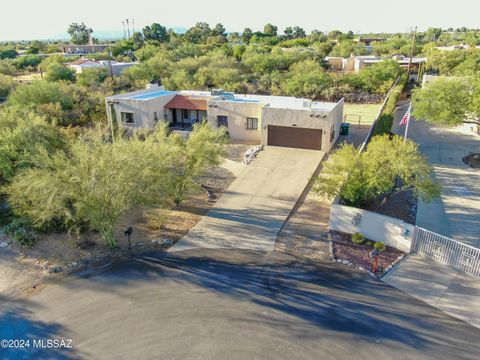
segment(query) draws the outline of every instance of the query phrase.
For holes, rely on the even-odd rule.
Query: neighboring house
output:
[[[128,68],[138,64],[139,63],[133,62],[125,63],[106,60],[97,61],[90,59],[86,59],[82,58],[66,64],[77,72],[75,73],[80,73],[84,70],[90,68],[106,68],[111,75],[116,76],[120,75],[124,70]]]
[[[352,56],[348,58],[336,57],[326,57],[325,60],[329,65],[332,70],[348,72],[358,72],[369,65],[376,64],[388,59],[392,59],[397,61],[401,67],[408,67],[409,62],[410,58],[400,54],[396,54],[389,58],[371,55],[356,56]],[[413,71],[418,70],[428,59],[424,57],[413,57],[412,60],[412,67],[411,67]]]
[[[472,48],[472,46],[465,44],[455,44],[457,45],[445,46],[438,46],[434,48],[441,51],[446,51],[463,50],[467,50],[471,48]],[[475,48],[480,48],[480,46],[475,46]]]
[[[189,130],[197,122],[206,120],[216,127],[224,126],[232,139],[270,145],[329,151],[338,136],[343,116],[343,99],[336,103],[315,102],[311,100],[291,97],[254,95],[240,95],[218,90],[210,92],[194,91],[169,91],[157,85],[151,85],[149,89],[106,97],[107,116],[110,122],[114,119],[128,128],[133,127],[153,128],[159,121],[166,121],[172,128]]]
[[[109,72],[110,73],[114,76],[118,76],[119,75],[125,70],[131,67],[140,64],[137,62],[127,62],[129,63],[104,60],[99,61],[104,67],[106,67]]]
[[[75,54],[79,55],[95,53],[104,52],[110,46],[108,45],[76,45],[72,44],[70,45],[65,45],[61,46],[61,49],[63,53],[68,54]]]
[[[67,62],[67,66],[76,71],[76,73],[82,73],[84,69],[96,68],[100,68],[104,66],[101,63],[94,60],[86,59],[78,59],[72,62],[68,63]]]

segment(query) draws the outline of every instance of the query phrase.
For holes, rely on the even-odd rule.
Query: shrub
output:
[[[375,242],[373,246],[380,251],[385,251],[387,247],[386,246],[383,242]]]
[[[164,227],[166,222],[168,218],[168,216],[164,210],[160,209],[150,209],[144,212],[144,216],[146,219],[148,228],[152,230],[160,230]]]
[[[375,242],[370,240],[368,240],[367,242],[366,240],[366,245],[369,246],[374,246]]]
[[[12,235],[14,240],[21,245],[27,247],[31,247],[36,243],[37,239],[36,233],[29,229],[23,227],[18,229]]]
[[[380,135],[385,134],[390,132],[392,127],[394,118],[393,115],[388,114],[384,114],[382,115],[381,115],[374,129],[374,135]]]
[[[356,233],[352,235],[352,242],[355,244],[363,244],[365,242],[365,238],[363,234],[359,233]]]
[[[37,239],[36,234],[31,228],[31,224],[30,221],[24,218],[16,218],[7,225],[4,228],[5,233],[11,235],[16,242],[23,246],[29,247],[33,246]]]

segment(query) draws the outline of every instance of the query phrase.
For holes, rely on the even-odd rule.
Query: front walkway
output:
[[[415,254],[409,254],[402,262],[381,279],[387,283],[418,299],[474,326],[480,328],[480,279],[465,274],[445,265],[440,264],[431,259]]]
[[[479,234],[480,224],[480,170],[471,168],[462,162],[462,158],[472,152],[480,152],[480,136],[465,133],[458,130],[435,127],[423,121],[415,121],[412,117],[409,129],[408,137],[418,143],[423,154],[427,157],[429,162],[434,168],[434,177],[442,184],[442,193],[441,198],[429,204],[419,201],[417,216],[417,225],[432,231],[476,247],[480,247],[480,238]],[[392,131],[403,136],[405,128],[397,126],[407,107],[403,106],[396,112]]]
[[[269,251],[273,250],[277,235],[325,154],[319,151],[269,146],[259,153],[258,157],[240,173],[237,178],[214,206],[191,231],[168,251],[180,251],[193,248],[229,248],[263,250]]]

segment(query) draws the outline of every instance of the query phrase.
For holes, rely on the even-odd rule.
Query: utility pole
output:
[[[130,29],[129,24],[129,20],[128,18],[126,19],[127,29],[128,39],[130,39]]]
[[[413,36],[411,49],[410,54],[409,62],[407,72],[407,82],[409,81],[409,77],[410,75],[412,62],[415,48],[416,38],[417,31],[417,27],[415,27]]]

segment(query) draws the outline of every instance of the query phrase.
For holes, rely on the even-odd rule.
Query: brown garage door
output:
[[[321,150],[322,138],[322,129],[314,129],[291,127],[278,126],[268,125],[268,145],[290,147],[317,150]]]

